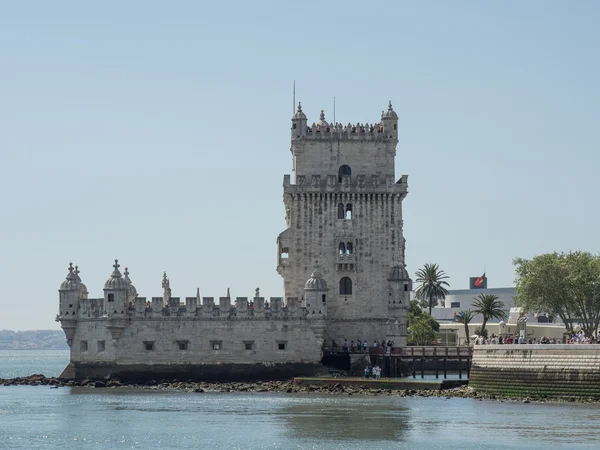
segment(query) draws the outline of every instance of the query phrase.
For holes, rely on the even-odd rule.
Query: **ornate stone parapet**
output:
[[[338,175],[329,175],[325,178],[318,175],[312,175],[309,180],[306,175],[297,175],[295,184],[291,183],[289,174],[284,176],[284,194],[312,193],[362,193],[373,193],[408,194],[408,175],[402,175],[400,179],[395,181],[393,176],[382,176],[375,174],[370,176],[362,175],[342,176],[342,182],[338,182]]]

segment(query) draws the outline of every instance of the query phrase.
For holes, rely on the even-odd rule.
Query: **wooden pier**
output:
[[[354,357],[362,354],[370,357],[371,365],[379,365],[382,369],[382,376],[395,378],[407,376],[424,378],[425,374],[434,375],[437,380],[440,376],[444,379],[448,378],[448,374],[457,375],[460,380],[463,376],[469,377],[473,350],[471,346],[408,346],[390,348],[372,347],[363,352],[362,351],[346,352],[342,349],[328,349],[324,351],[324,355],[346,355]]]

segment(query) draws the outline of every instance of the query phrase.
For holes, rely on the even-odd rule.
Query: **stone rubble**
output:
[[[191,394],[198,393],[221,393],[238,392],[259,393],[324,394],[347,395],[415,397],[435,397],[448,399],[457,398],[497,401],[513,401],[525,404],[553,402],[569,403],[573,402],[582,403],[600,403],[600,398],[558,397],[503,397],[481,394],[466,386],[444,390],[401,390],[383,389],[361,385],[344,385],[340,383],[320,386],[316,385],[298,385],[291,380],[283,381],[229,382],[224,383],[212,382],[201,382],[174,380],[154,380],[141,384],[135,384],[123,383],[116,379],[108,379],[103,381],[86,379],[80,381],[68,380],[52,377],[48,378],[41,374],[35,374],[28,376],[9,379],[0,379],[0,386],[19,386],[17,385],[60,387],[78,387],[94,389],[111,388],[140,388],[150,390],[165,391],[169,390],[184,391]]]

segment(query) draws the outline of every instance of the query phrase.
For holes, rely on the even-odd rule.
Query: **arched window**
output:
[[[339,245],[339,253],[340,255],[344,255],[347,251],[347,249],[344,242],[340,242]]]
[[[338,175],[338,180],[341,184],[343,176],[350,176],[351,174],[351,168],[347,165],[343,165],[339,168]]]
[[[352,281],[349,277],[345,277],[340,280],[340,294],[343,295],[352,295]]]
[[[349,203],[346,205],[345,218],[346,219],[352,219],[352,205],[353,204]]]
[[[352,254],[353,252],[353,246],[352,242],[348,242],[347,244],[346,242],[346,246],[345,248],[346,254]]]
[[[326,294],[322,294],[322,303],[325,304],[326,302]]]
[[[343,203],[339,203],[338,206],[338,219],[344,219],[345,217],[345,208]]]

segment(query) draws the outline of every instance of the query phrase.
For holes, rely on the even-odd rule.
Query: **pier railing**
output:
[[[389,377],[399,377],[408,375],[414,378],[419,374],[421,378],[425,378],[425,372],[439,378],[441,374],[444,378],[448,378],[448,373],[457,374],[459,379],[463,379],[463,372],[469,378],[473,351],[471,346],[408,346],[406,347],[372,347],[365,349],[346,349],[340,347],[323,349],[325,354],[342,354],[355,355],[362,354],[370,357],[371,363],[379,365],[382,369],[382,375]]]

